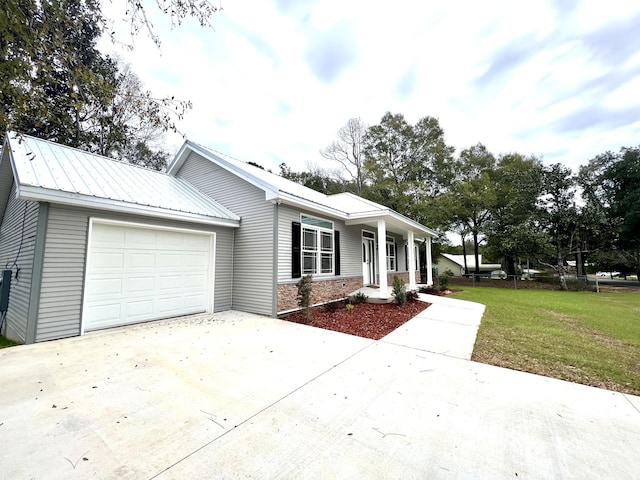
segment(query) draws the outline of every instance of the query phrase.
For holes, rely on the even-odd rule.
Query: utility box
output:
[[[0,279],[0,312],[3,313],[7,311],[8,309],[9,298],[11,282],[12,274],[12,270],[2,270],[2,276]]]

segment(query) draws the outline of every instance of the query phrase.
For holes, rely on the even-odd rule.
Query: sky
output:
[[[162,42],[159,50],[142,32],[134,38],[134,51],[128,52],[104,39],[99,46],[104,52],[120,54],[153,94],[193,101],[193,108],[177,125],[187,138],[247,162],[255,162],[278,173],[282,161],[295,171],[334,167],[318,153],[336,138],[336,131],[357,116],[370,126],[379,122],[385,112],[400,113],[412,124],[425,115],[438,118],[447,142],[459,151],[480,142],[495,154],[514,152],[537,156],[547,164],[560,162],[574,169],[602,152],[640,145],[640,1],[600,1],[437,1],[259,0],[224,1],[212,20],[213,28],[202,28],[193,19],[172,30],[169,17],[151,9],[156,3],[148,0],[149,16]],[[104,3],[104,13],[116,20],[124,16],[125,0],[112,0]],[[175,152],[184,140],[173,133],[165,138],[167,150]],[[116,22],[116,35],[127,41],[125,24]]]

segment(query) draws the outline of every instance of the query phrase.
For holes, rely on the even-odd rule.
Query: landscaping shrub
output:
[[[296,285],[298,293],[297,294],[297,305],[305,311],[307,316],[307,320],[311,320],[311,312],[310,307],[312,287],[312,275],[306,275],[299,280]]]
[[[439,291],[438,287],[436,286],[429,286],[427,287],[420,287],[419,292],[421,293],[433,295],[438,295]]]
[[[410,290],[412,291],[408,291],[406,295],[406,300],[409,301],[418,301],[419,297],[417,292],[414,290]]]
[[[398,305],[402,305],[406,302],[407,298],[407,294],[405,285],[403,281],[398,277],[394,275],[393,280],[392,294],[395,298],[395,300]]]
[[[341,302],[329,302],[331,303],[326,303],[324,306],[325,311],[329,312],[330,313],[334,313],[338,308]]]
[[[441,291],[448,290],[449,288],[450,277],[448,274],[444,274],[439,277],[439,287]]]
[[[368,296],[362,292],[358,292],[352,297],[352,301],[351,303],[355,304],[359,304],[366,303]]]

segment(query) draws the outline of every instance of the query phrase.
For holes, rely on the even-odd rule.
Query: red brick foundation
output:
[[[342,298],[362,287],[363,285],[361,276],[356,278],[349,278],[333,280],[314,280],[312,286],[311,303],[316,304],[323,303]],[[297,288],[295,284],[278,284],[278,299],[277,310],[280,312],[297,309],[299,308],[296,301],[297,293]]]

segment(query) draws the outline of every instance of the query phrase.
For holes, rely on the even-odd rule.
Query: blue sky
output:
[[[194,107],[178,125],[188,138],[246,161],[253,161],[277,171],[281,161],[300,171],[311,165],[333,169],[319,154],[349,118],[359,117],[367,124],[376,124],[385,112],[402,113],[412,123],[424,116],[438,117],[448,142],[459,151],[481,141],[494,153],[515,151],[539,156],[547,163],[560,162],[575,168],[601,152],[640,144],[640,2],[627,1],[438,1],[422,2],[401,0],[393,2],[329,0],[226,1],[213,19],[213,29],[204,29],[191,20],[171,31],[169,18],[150,10],[150,16],[163,43],[160,50],[142,34],[136,37],[134,52],[123,51],[105,40],[100,48],[123,56],[153,94],[192,100]],[[114,0],[106,5],[109,17],[122,16],[124,1]],[[170,150],[177,150],[183,139],[170,134],[165,139]]]

